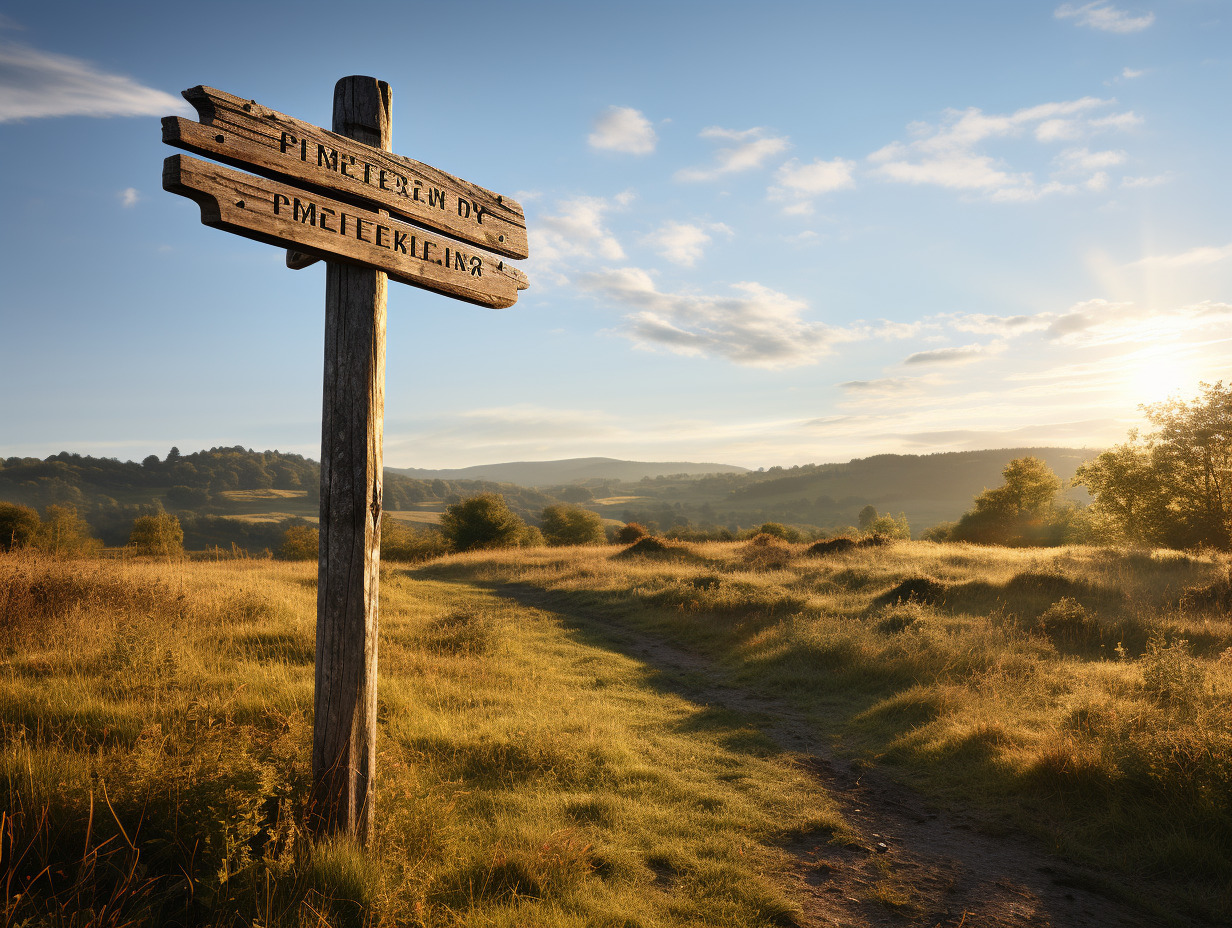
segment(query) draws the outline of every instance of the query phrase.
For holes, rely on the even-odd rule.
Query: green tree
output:
[[[1057,544],[1063,540],[1064,524],[1057,516],[1054,504],[1055,498],[1061,487],[1061,481],[1046,463],[1034,457],[1025,457],[1012,460],[1003,471],[1004,483],[998,487],[985,490],[974,499],[974,508],[963,515],[949,534],[953,540],[988,544],[1017,545]]]
[[[178,518],[165,512],[135,518],[129,538],[129,548],[138,554],[168,557],[178,557],[184,555],[183,538],[183,531]]]
[[[606,542],[606,535],[601,517],[596,513],[576,505],[560,504],[553,504],[542,509],[541,524],[542,534],[547,543],[552,546],[589,545],[602,544]]]
[[[278,557],[283,560],[300,561],[314,561],[318,559],[319,531],[317,527],[309,524],[296,524],[288,527],[283,533],[282,538],[278,551]]]
[[[47,506],[34,543],[38,549],[57,556],[78,556],[96,553],[103,544],[92,536],[88,524],[78,514],[74,507],[53,505]]]
[[[905,512],[900,512],[897,518],[887,513],[877,516],[866,524],[861,517],[861,528],[870,535],[879,535],[891,538],[909,540],[911,536],[911,531]]]
[[[34,541],[38,534],[41,522],[37,511],[30,507],[0,501],[0,550],[8,551],[26,546]]]
[[[869,504],[861,509],[858,515],[858,519],[859,527],[866,532],[872,524],[878,517],[878,513],[875,507]]]
[[[1221,382],[1200,384],[1200,394],[1191,400],[1177,398],[1140,408],[1156,430],[1143,439],[1131,432],[1130,441],[1106,453],[1079,469],[1074,482],[1087,487],[1095,498],[1092,508],[1126,541],[1180,547],[1208,546],[1226,549],[1232,546],[1232,389]]]
[[[467,498],[446,507],[440,523],[443,534],[457,552],[475,549],[509,547],[522,544],[527,535],[527,527],[524,521],[508,507],[502,495],[495,493],[486,493]]]

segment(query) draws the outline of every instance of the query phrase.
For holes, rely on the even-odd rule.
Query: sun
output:
[[[1149,405],[1162,402],[1175,395],[1186,396],[1197,390],[1199,375],[1191,360],[1165,351],[1143,353],[1134,359],[1133,365],[1126,370],[1126,384],[1127,392],[1134,405]]]

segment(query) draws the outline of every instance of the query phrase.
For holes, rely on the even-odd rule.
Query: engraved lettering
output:
[[[290,199],[285,195],[275,193],[273,200],[273,211],[275,215],[278,215],[280,211],[280,207],[279,200],[281,200],[284,205],[291,205]]]
[[[384,190],[391,189],[386,184],[387,174],[384,169],[379,169],[379,178],[378,185],[379,189]]]
[[[412,198],[417,202],[421,202],[420,193],[422,186],[422,181],[416,180],[414,183],[414,188]]]
[[[343,211],[340,216],[340,225],[339,234],[345,236],[346,234],[347,218],[347,214]]]
[[[298,140],[296,137],[285,131],[281,133],[280,144],[280,153],[286,154],[288,147],[293,147],[297,144]]]
[[[470,263],[470,272],[471,276],[480,277],[482,276],[482,262],[481,258],[477,256],[472,256]]]
[[[341,174],[348,177],[352,176],[347,172],[348,162],[352,166],[355,162],[354,156],[348,156],[348,157],[339,161],[339,170]]]
[[[475,213],[475,217],[477,224],[482,224],[484,216],[487,212],[483,206],[477,202],[473,203]]]
[[[310,202],[302,203],[298,198],[294,198],[293,209],[293,218],[298,221],[307,223],[310,225],[316,225],[316,208],[315,204]],[[301,216],[301,208],[302,210],[302,219]]]
[[[357,216],[355,217],[356,231],[356,236],[357,240],[366,242],[371,241],[363,237],[362,229],[363,223],[366,221],[362,218]]]
[[[459,270],[466,271],[467,267],[465,256],[460,252],[454,251],[454,268]]]
[[[395,184],[395,192],[404,197],[408,196],[407,186],[409,182],[405,176],[391,171]]]
[[[460,218],[469,218],[471,211],[471,204],[466,199],[459,197],[457,204],[457,210]]]
[[[303,139],[305,140],[301,140],[300,146],[301,152],[301,161],[307,162],[307,149],[308,143],[307,139]]]
[[[370,174],[372,166],[366,162],[364,164],[364,177],[363,179],[365,184],[370,184]]]
[[[429,249],[433,247],[435,243],[425,240],[423,243],[423,260],[426,261],[430,260],[429,255]]]
[[[445,191],[440,190],[432,186],[429,190],[429,206],[437,206],[442,209],[445,207],[446,197]]]
[[[326,167],[334,171],[338,171],[338,153],[336,150],[328,149],[323,145],[318,143],[317,148],[317,165]]]
[[[334,216],[335,212],[333,209],[322,207],[319,211],[319,219],[318,224],[319,228],[328,231],[333,232],[336,230],[327,225],[327,216]]]
[[[376,224],[375,243],[378,247],[390,248],[390,244],[382,242],[382,233],[389,234],[390,230],[389,228],[380,224]]]
[[[407,233],[394,229],[393,232],[393,243],[392,250],[398,251],[403,254],[407,254],[406,239],[407,241]],[[414,246],[414,241],[412,237],[412,253]]]

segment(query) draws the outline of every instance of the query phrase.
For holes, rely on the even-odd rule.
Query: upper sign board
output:
[[[527,287],[526,276],[499,257],[372,210],[358,207],[306,190],[240,172],[184,155],[174,155],[164,161],[163,188],[188,197],[200,204],[202,223],[270,244],[292,248],[326,260],[340,261],[387,272],[389,278],[489,308],[506,308],[516,303],[518,291]]]
[[[200,123],[174,116],[162,119],[164,142],[276,180],[285,180],[350,203],[378,209],[509,258],[526,258],[529,252],[524,212],[518,202],[422,163],[362,143],[212,88],[200,86],[184,91],[183,95],[197,110]]]

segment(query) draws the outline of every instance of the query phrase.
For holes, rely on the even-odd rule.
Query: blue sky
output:
[[[178,92],[204,83],[326,127],[336,79],[366,73],[393,86],[394,150],[521,200],[529,221],[531,287],[513,308],[492,312],[396,283],[389,291],[385,456],[388,466],[438,467],[581,456],[725,462],[753,467],[851,459],[855,456],[1047,444],[1101,446],[1122,440],[1144,404],[1227,376],[1232,314],[1232,119],[1232,3],[1222,0],[1115,3],[862,2],[490,3],[48,3],[0,5],[0,276],[0,454],[44,456],[63,450],[126,458],[231,444],[319,455],[324,268],[286,271],[280,250],[202,226],[195,205],[161,190],[160,115],[191,115]]]

